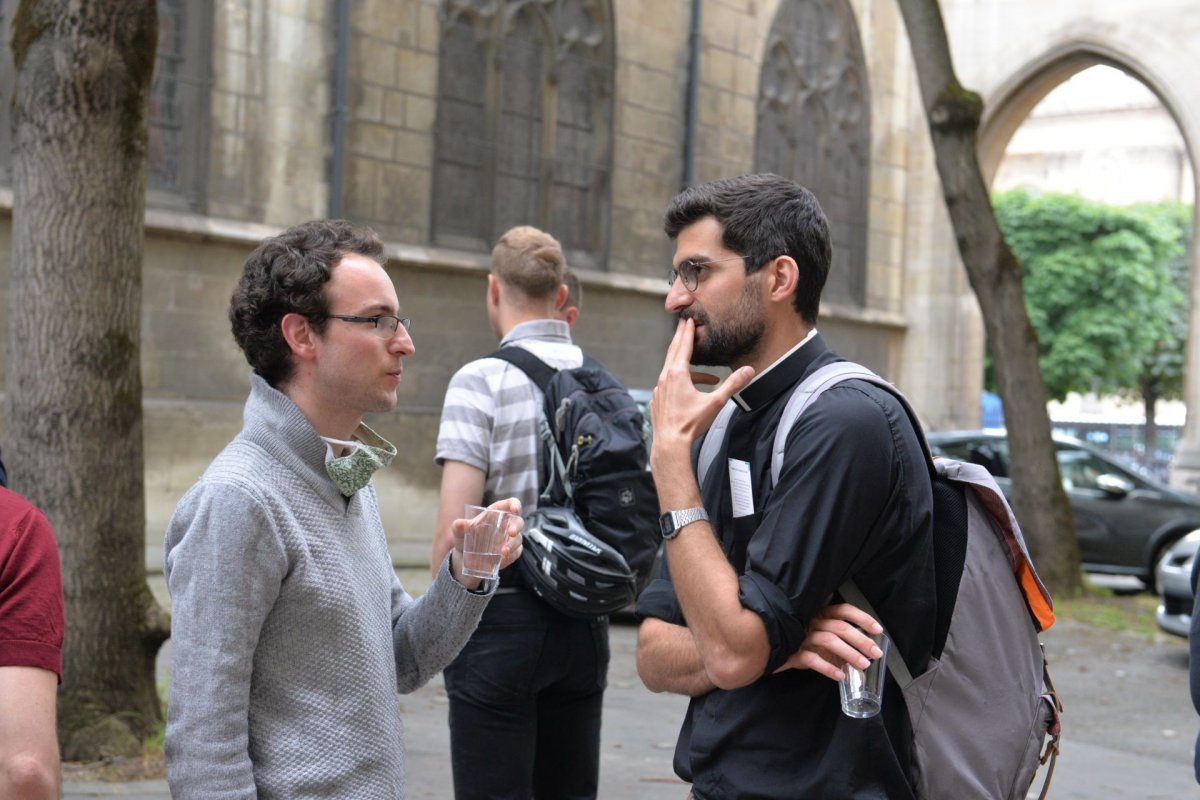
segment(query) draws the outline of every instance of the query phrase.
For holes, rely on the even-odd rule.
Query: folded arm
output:
[[[669,692],[695,697],[706,694],[716,687],[709,679],[694,638],[688,628],[655,618],[647,618],[639,628],[637,647],[637,667],[639,676],[647,688],[654,692]]]

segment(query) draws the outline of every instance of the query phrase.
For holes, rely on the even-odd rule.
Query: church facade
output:
[[[482,306],[490,245],[510,225],[532,223],[558,236],[585,288],[576,339],[632,387],[652,387],[674,325],[662,308],[672,250],[660,227],[664,206],[683,185],[754,171],[773,171],[813,188],[832,222],[835,256],[818,326],[834,348],[897,381],[931,430],[978,425],[984,339],[978,309],[957,255],[938,181],[905,28],[894,0],[166,0],[159,0],[160,37],[151,111],[142,337],[146,456],[148,564],[161,564],[161,534],[175,503],[239,426],[249,372],[229,333],[225,311],[243,260],[260,239],[305,219],[339,215],[372,226],[387,243],[388,265],[416,342],[396,411],[371,420],[401,451],[394,465],[376,480],[397,563],[427,560],[440,476],[432,458],[441,400],[449,378],[461,364],[495,348]],[[1135,14],[1118,1],[1039,5],[1025,14],[993,0],[944,0],[943,5],[961,81],[982,93],[989,108],[981,138],[981,163],[991,176],[1016,125],[1052,86],[1094,62],[1130,66],[1165,101],[1193,149],[1200,129],[1200,93],[1184,80],[1188,47],[1200,43],[1198,23],[1184,20],[1185,1],[1142,3]],[[8,106],[0,108],[0,210],[11,212]],[[0,293],[7,286],[10,218],[0,216]],[[0,91],[10,92],[15,78],[8,50],[0,54]],[[0,0],[0,15],[10,20],[15,0]],[[1160,38],[1191,38],[1166,48]]]

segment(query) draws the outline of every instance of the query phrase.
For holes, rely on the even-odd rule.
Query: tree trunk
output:
[[[1158,478],[1157,465],[1157,443],[1158,435],[1156,417],[1156,406],[1159,395],[1157,378],[1150,377],[1143,380],[1141,388],[1145,419],[1143,442],[1144,451],[1142,464]]]
[[[13,106],[13,225],[6,384],[6,453],[12,486],[44,510],[58,534],[66,600],[65,669],[60,695],[59,734],[67,760],[140,753],[143,738],[161,717],[154,676],[154,657],[169,631],[167,616],[156,604],[146,582],[140,327],[148,95],[157,41],[156,3],[146,0],[22,0],[13,19],[12,49],[17,78]]]
[[[1045,389],[1039,367],[1037,338],[1027,316],[1022,287],[1022,269],[1000,232],[977,159],[976,136],[983,106],[978,95],[961,87],[954,72],[938,0],[898,0],[907,29],[942,186],[961,257],[981,307],[989,346],[993,355],[998,388],[1004,404],[1010,451],[1013,507],[1024,532],[1040,576],[1054,594],[1073,596],[1081,590],[1080,562],[1073,520],[1059,476],[1046,407]]]

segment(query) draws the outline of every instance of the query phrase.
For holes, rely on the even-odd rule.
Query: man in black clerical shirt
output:
[[[699,800],[722,798],[911,798],[911,729],[902,695],[889,676],[880,715],[858,720],[840,713],[837,665],[851,657],[861,665],[879,654],[850,623],[874,629],[875,621],[838,601],[837,587],[852,577],[874,607],[914,674],[924,670],[932,647],[934,608],[931,484],[921,445],[899,401],[885,390],[861,381],[846,381],[824,392],[797,421],[789,435],[778,485],[770,485],[771,449],[778,420],[793,388],[810,372],[839,359],[814,328],[831,257],[827,220],[811,191],[775,175],[750,175],[687,189],[673,200],[666,214],[665,230],[676,246],[666,309],[679,319],[650,407],[655,434],[651,462],[663,515],[668,570],[639,599],[638,672],[651,690],[683,693],[692,697],[675,752],[674,767]],[[691,452],[729,398],[738,403],[723,443],[701,487],[693,471]],[[731,367],[733,373],[708,394],[696,390],[694,382],[717,384],[717,378],[690,372],[690,364]]]

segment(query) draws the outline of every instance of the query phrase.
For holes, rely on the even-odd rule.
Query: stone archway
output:
[[[1104,65],[1124,71],[1145,85],[1155,94],[1183,132],[1184,128],[1176,109],[1179,103],[1160,82],[1133,59],[1096,43],[1077,41],[1067,43],[1026,64],[1007,78],[985,102],[985,115],[980,128],[977,150],[981,168],[987,181],[991,183],[1013,135],[1039,102],[1054,89],[1076,74],[1095,66]],[[1195,164],[1195,151],[1185,135],[1190,158]]]
[[[1180,129],[1193,170],[1193,180],[1199,181],[1197,157],[1200,153],[1200,91],[1190,74],[1196,48],[1200,46],[1200,21],[1186,0],[1158,3],[1148,9],[1113,0],[1100,0],[1087,4],[1048,4],[1034,0],[982,5],[962,0],[943,0],[944,13],[961,81],[985,97],[985,115],[980,131],[978,149],[981,168],[989,184],[994,177],[1011,136],[1043,97],[1071,76],[1090,67],[1103,64],[1122,69],[1143,83],[1157,96]],[[1194,238],[1191,250],[1191,320],[1187,350],[1185,399],[1190,409],[1200,409],[1200,248]],[[1200,492],[1200,413],[1189,413],[1172,471],[1172,484]],[[1197,203],[1194,228],[1200,236],[1200,207]],[[996,64],[1015,65],[1011,70],[997,70]]]

